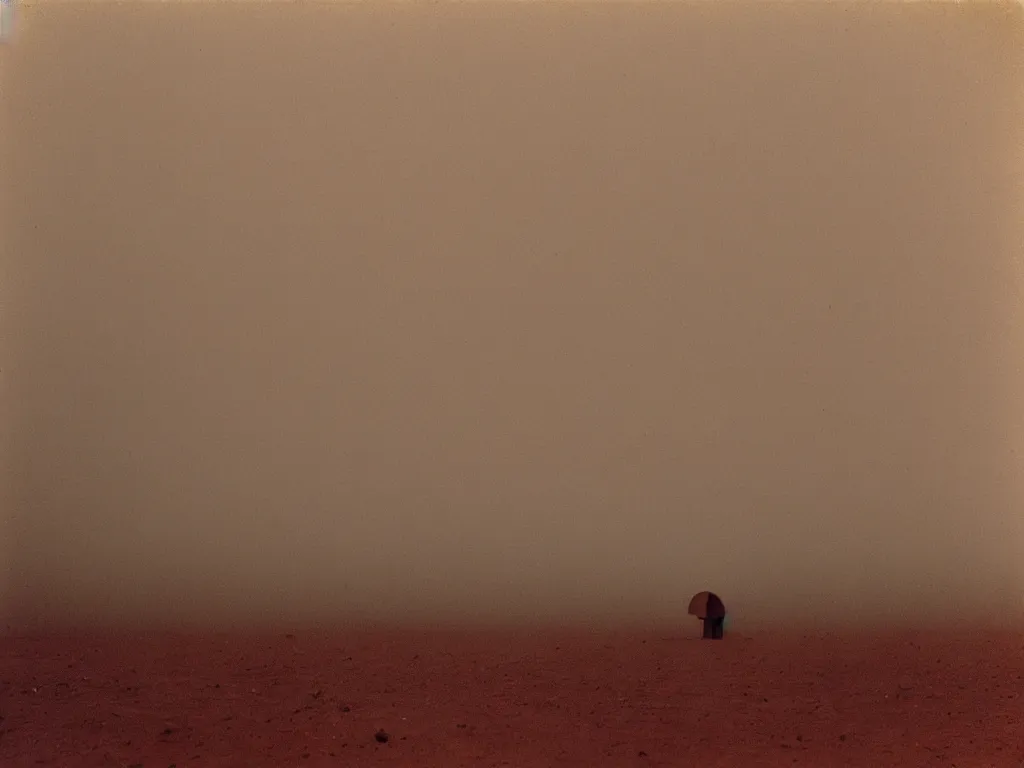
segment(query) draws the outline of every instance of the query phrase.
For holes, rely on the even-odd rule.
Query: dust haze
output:
[[[22,6],[16,41],[0,49],[2,188],[2,398],[5,513],[0,524],[2,621],[11,626],[263,622],[684,622],[689,595],[709,587],[723,596],[735,623],[784,620],[899,623],[1021,616],[1024,606],[1024,15],[1018,5],[589,4],[36,3]]]

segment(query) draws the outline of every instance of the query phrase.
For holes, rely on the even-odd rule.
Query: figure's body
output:
[[[724,616],[720,617],[705,617],[703,620],[703,633],[702,637],[705,639],[722,639],[724,635]]]

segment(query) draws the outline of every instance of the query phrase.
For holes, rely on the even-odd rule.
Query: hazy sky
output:
[[[410,620],[659,619],[682,617],[691,593],[714,588],[738,621],[793,615],[860,620],[1024,611],[1024,15],[1017,5],[513,4],[38,4],[23,8],[18,40],[0,51],[3,187],[2,383],[5,475],[3,610],[12,620],[376,617]]]

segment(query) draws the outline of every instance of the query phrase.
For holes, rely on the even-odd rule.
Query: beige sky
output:
[[[715,588],[740,622],[797,614],[821,619],[890,620],[1024,610],[1024,371],[1024,194],[1024,22],[1013,6],[520,5],[364,6],[89,5],[24,6],[19,39],[0,51],[4,176],[2,372],[6,481],[4,612],[14,620],[317,618],[648,620],[681,616],[692,592]]]

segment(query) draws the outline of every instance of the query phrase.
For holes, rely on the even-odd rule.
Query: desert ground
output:
[[[311,630],[254,634],[95,634],[3,637],[0,645],[0,766],[17,766],[446,766],[883,766],[1019,766],[1024,764],[1024,634],[1014,632],[756,633],[703,642],[689,625],[664,631],[550,630],[481,631]]]

